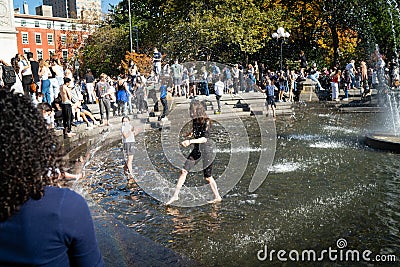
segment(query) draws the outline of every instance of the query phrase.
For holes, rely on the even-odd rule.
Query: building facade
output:
[[[35,59],[48,59],[55,55],[67,62],[77,55],[77,51],[84,45],[86,39],[95,26],[81,23],[76,20],[67,19],[65,18],[49,17],[25,14],[14,14],[15,25],[17,32],[17,41],[18,53],[24,54],[22,53],[32,52]]]
[[[17,45],[16,32],[14,20],[13,5],[13,0],[2,0],[0,3],[0,48],[1,46],[0,53],[0,58],[6,61],[10,61],[11,57],[13,57],[17,51]]]
[[[43,0],[43,5],[47,5],[52,6],[53,10],[53,15],[57,17],[70,18],[85,19],[100,20],[102,16],[101,5],[101,0]]]

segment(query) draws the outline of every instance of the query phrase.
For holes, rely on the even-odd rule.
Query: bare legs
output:
[[[179,178],[176,186],[175,191],[173,195],[170,200],[166,203],[166,205],[170,205],[173,202],[179,200],[179,193],[186,179],[188,172],[184,169],[182,169],[181,174]],[[205,179],[209,182],[211,189],[214,195],[214,200],[208,202],[211,203],[215,203],[223,201],[218,191],[217,185],[215,181],[212,177],[209,177]]]
[[[128,183],[132,183],[134,182],[133,175],[132,165],[133,159],[133,155],[128,155],[127,157],[127,161],[124,167],[125,172],[127,169],[128,171],[128,176],[129,180]]]
[[[174,194],[171,198],[166,204],[166,205],[170,205],[173,202],[179,200],[179,193],[186,179],[188,172],[186,170],[182,169],[181,174],[178,180]]]
[[[222,200],[222,199],[218,191],[217,185],[214,179],[212,178],[214,177],[209,177],[205,179],[209,182],[209,183],[214,194],[214,200],[208,202],[210,203],[214,203],[221,202]]]
[[[271,105],[272,113],[274,119],[276,116],[276,112],[275,114],[276,107],[273,105]],[[269,113],[269,109],[267,105],[267,117]]]

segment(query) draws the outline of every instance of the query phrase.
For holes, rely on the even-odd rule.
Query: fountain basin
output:
[[[390,133],[381,133],[377,132],[379,133],[371,133],[366,135],[365,137],[365,141],[368,146],[374,148],[378,149],[391,151],[396,153],[400,153],[400,136],[395,135]]]

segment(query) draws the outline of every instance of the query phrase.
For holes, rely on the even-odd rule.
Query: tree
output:
[[[323,66],[344,64],[350,59],[365,60],[378,42],[382,52],[393,56],[397,54],[396,35],[400,30],[400,19],[399,8],[394,0],[355,0],[351,2],[344,0],[329,1],[325,0],[247,0],[131,0],[132,25],[137,27],[139,34],[139,53],[151,55],[153,47],[157,47],[170,60],[177,58],[181,61],[206,60],[225,62],[241,62],[245,63],[249,60],[268,61],[272,66],[277,64],[278,44],[270,35],[279,27],[284,27],[291,35],[285,44],[284,56],[289,62],[295,60],[300,50],[304,50],[309,59]],[[107,21],[107,27],[99,30],[100,36],[92,39],[99,41],[103,49],[110,49],[104,55],[112,55],[117,64],[124,59],[125,51],[129,50],[129,33],[128,0],[124,0],[115,6],[111,6],[112,11]],[[115,47],[102,40],[105,36],[104,30],[110,30],[112,35],[119,34]],[[98,62],[104,68],[111,65]],[[95,42],[90,42],[94,48]]]
[[[129,50],[129,38],[124,27],[117,28],[113,28],[110,26],[104,26],[96,30],[96,32],[88,38],[85,46],[82,51],[83,68],[90,68],[97,76],[101,73],[105,73],[109,75],[117,75],[120,62],[125,56],[125,52]]]
[[[275,21],[280,19],[282,11],[278,8],[265,9],[262,5],[257,4],[251,0],[247,1],[235,0],[229,0],[225,1],[199,1],[191,2],[189,15],[180,19],[172,27],[169,34],[166,39],[165,48],[172,57],[176,57],[182,60],[203,60],[224,61],[228,62],[235,58],[242,57],[247,54],[254,54],[266,45],[266,40],[270,38],[270,33],[275,25]],[[170,10],[176,11],[172,7]]]

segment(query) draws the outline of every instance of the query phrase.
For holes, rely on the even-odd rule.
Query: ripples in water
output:
[[[400,216],[399,196],[400,192],[399,170],[400,162],[398,155],[369,149],[362,143],[362,136],[371,121],[370,114],[357,114],[357,120],[348,114],[302,114],[294,118],[283,118],[277,121],[278,144],[274,162],[264,183],[255,193],[248,193],[248,185],[262,151],[254,134],[249,146],[231,151],[228,138],[223,134],[225,130],[215,126],[217,140],[215,177],[222,172],[230,153],[250,153],[250,162],[242,179],[224,198],[221,204],[189,208],[166,207],[149,196],[136,185],[128,186],[122,169],[123,159],[120,140],[105,147],[94,155],[86,168],[88,178],[77,185],[105,209],[130,228],[162,244],[188,256],[206,265],[240,265],[251,266],[259,263],[256,258],[256,253],[265,243],[276,249],[324,249],[335,246],[337,238],[345,238],[352,249],[368,249],[376,253],[399,253],[400,238],[399,234]],[[161,134],[155,131],[138,138],[146,138],[152,161],[157,167],[157,171],[175,183],[180,171],[168,163],[157,145]],[[187,186],[205,184],[201,172],[188,177]],[[146,171],[137,166],[133,173],[138,177]],[[255,127],[255,122],[250,119],[245,123],[250,127]]]

